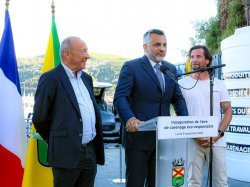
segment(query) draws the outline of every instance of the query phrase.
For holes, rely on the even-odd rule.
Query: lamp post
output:
[[[250,4],[250,0],[245,0],[245,13],[247,24],[248,27],[250,22],[249,17],[249,10]]]

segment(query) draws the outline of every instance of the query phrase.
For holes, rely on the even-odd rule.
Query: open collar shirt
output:
[[[93,140],[96,135],[96,131],[95,127],[96,119],[95,112],[92,100],[90,96],[89,92],[81,78],[81,76],[83,72],[78,70],[76,78],[73,72],[64,64],[62,63],[63,66],[68,76],[72,86],[77,99],[78,104],[80,111],[82,119],[83,130],[82,137],[82,144],[85,144]]]

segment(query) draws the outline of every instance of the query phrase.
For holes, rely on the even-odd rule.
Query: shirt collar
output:
[[[155,62],[150,59],[147,57],[152,67],[154,68],[154,66],[158,63]],[[158,64],[162,65],[162,62],[159,62]]]
[[[68,68],[63,62],[61,63],[66,72],[66,74],[67,74],[69,78],[75,78],[74,73],[70,70],[72,69]],[[81,70],[77,72],[77,78],[78,78],[82,75],[82,71]]]

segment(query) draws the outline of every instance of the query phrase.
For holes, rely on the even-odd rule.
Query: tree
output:
[[[204,21],[199,21],[194,24],[194,27],[196,31],[196,33],[195,37],[190,39],[192,44],[193,45],[198,43],[201,44],[205,44],[210,50],[212,54],[215,54],[220,52],[221,51],[220,46],[221,41],[234,33],[235,29],[245,26],[247,22],[245,18],[244,17],[244,0],[217,0],[217,12],[218,12],[216,16]]]

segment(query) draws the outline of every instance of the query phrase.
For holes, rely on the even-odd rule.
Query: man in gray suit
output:
[[[97,164],[104,165],[104,150],[101,126],[101,117],[95,99],[93,92],[93,85],[92,78],[81,69],[85,68],[86,62],[90,57],[88,53],[88,49],[86,43],[78,37],[68,37],[62,42],[60,51],[62,63],[52,70],[41,75],[35,96],[35,101],[33,119],[34,125],[37,131],[48,144],[48,162],[52,167],[55,187],[93,187],[97,169]]]

